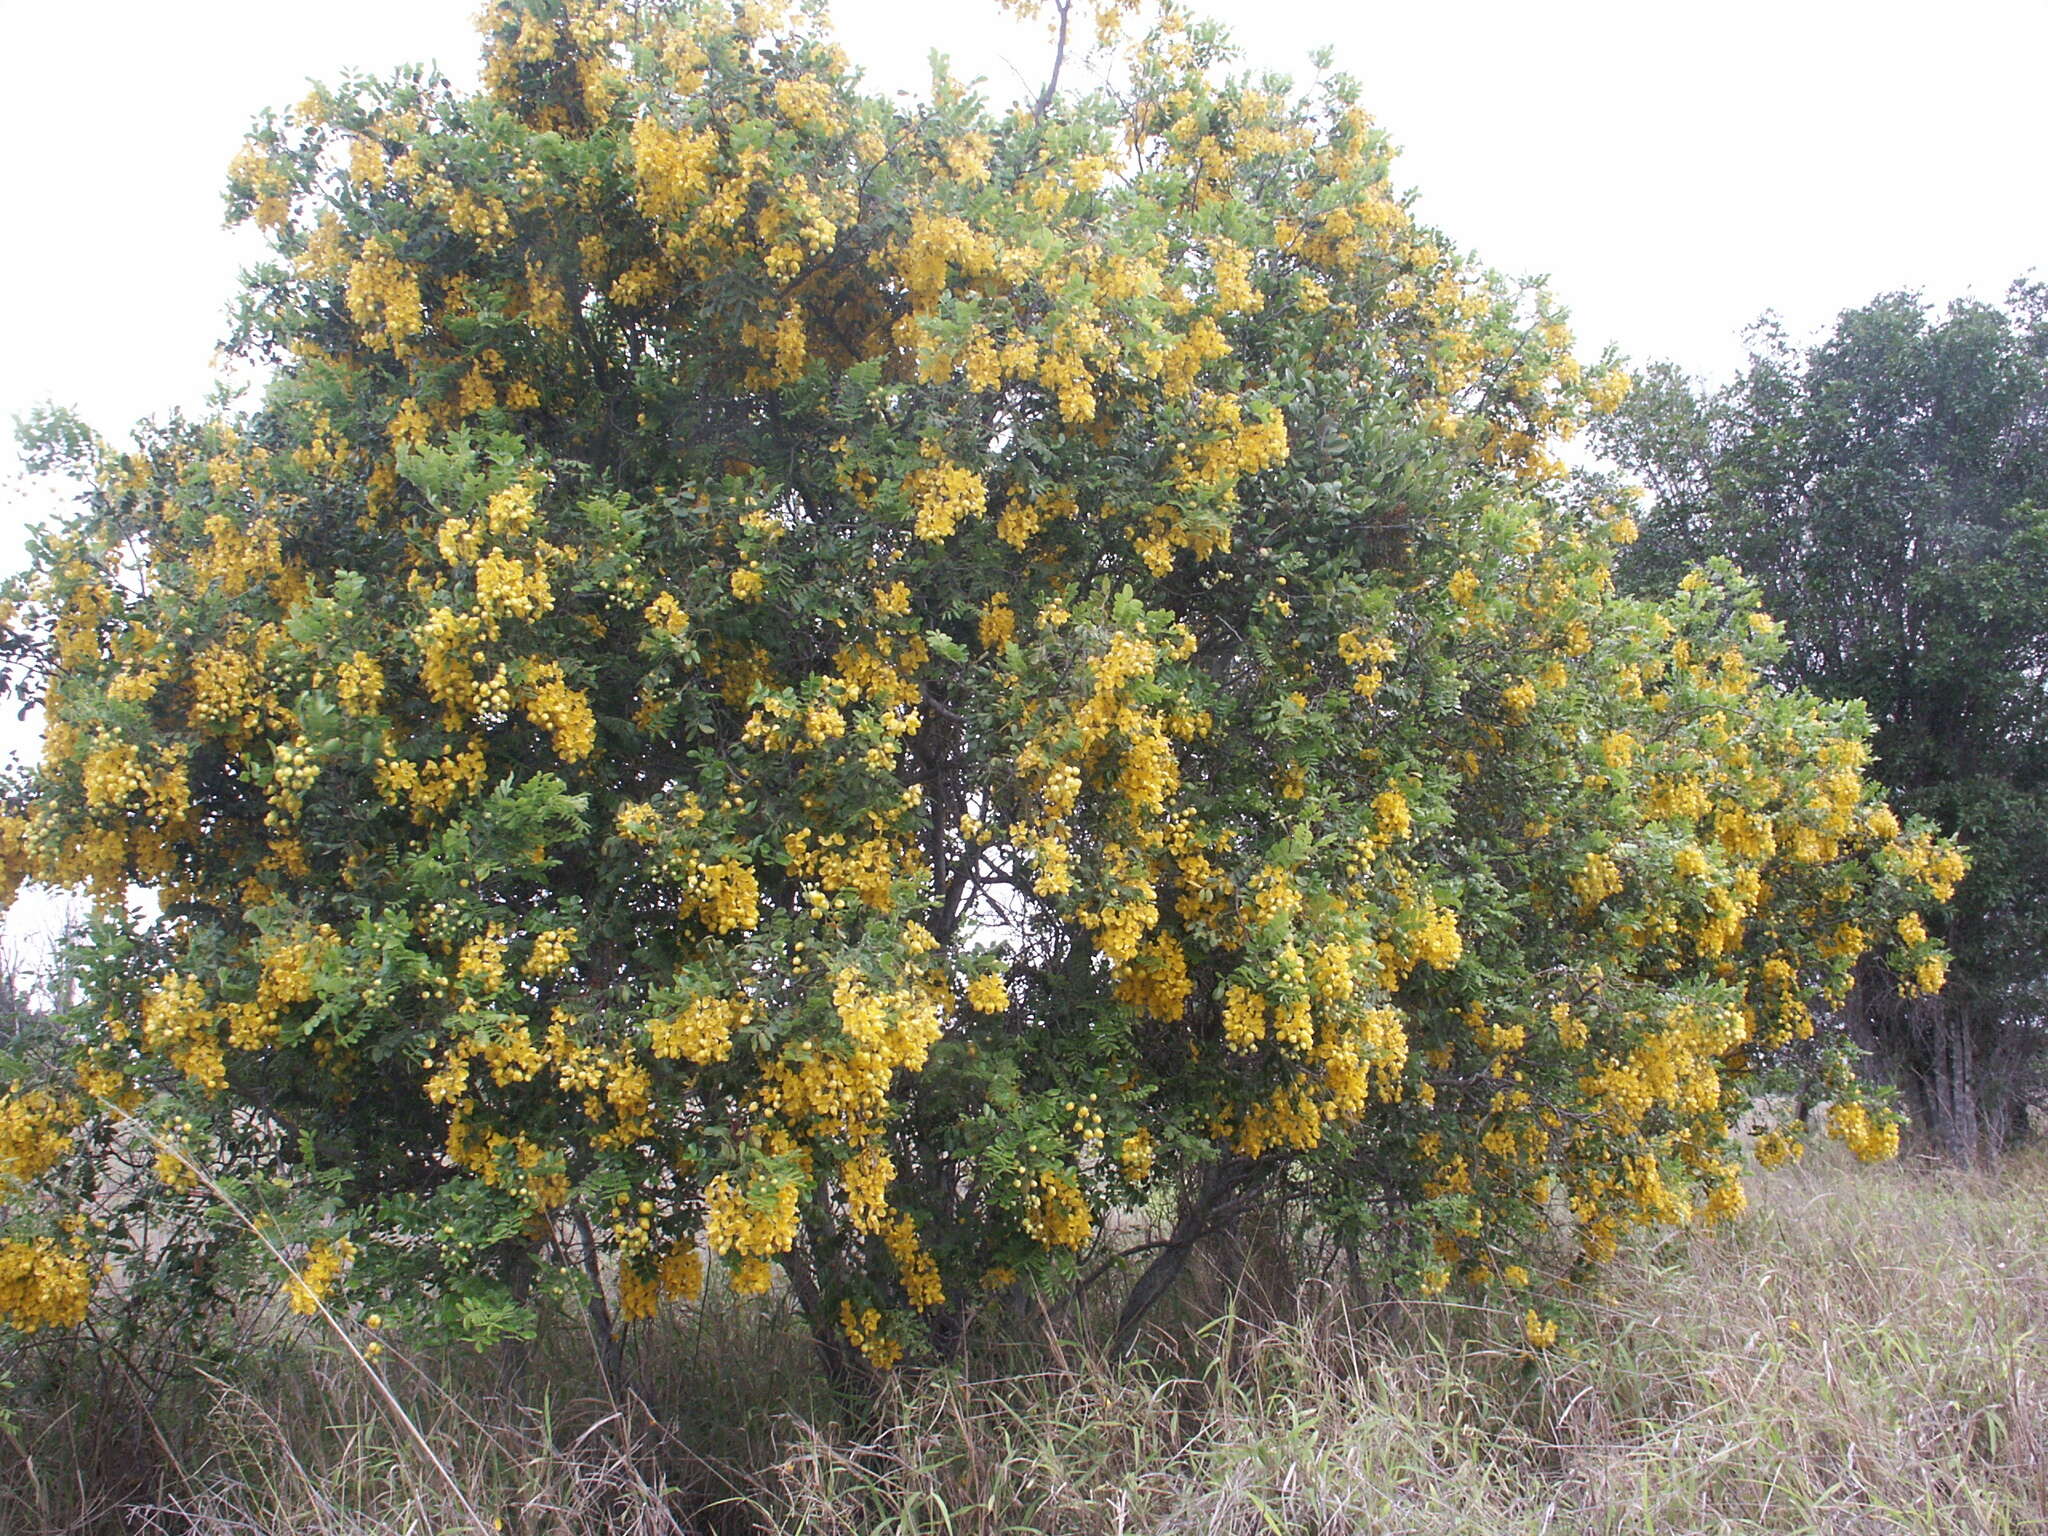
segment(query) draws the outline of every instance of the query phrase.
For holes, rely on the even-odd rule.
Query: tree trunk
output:
[[[600,1248],[595,1232],[586,1214],[579,1209],[575,1215],[575,1223],[582,1249],[583,1266],[592,1286],[587,1312],[594,1350],[608,1398],[615,1404],[622,1400],[627,1390],[624,1368],[624,1341],[622,1333],[610,1310],[599,1261]]]
[[[1127,1358],[1135,1344],[1146,1315],[1179,1279],[1197,1245],[1214,1230],[1214,1222],[1226,1203],[1251,1179],[1255,1165],[1243,1157],[1225,1157],[1205,1171],[1196,1192],[1183,1199],[1172,1234],[1139,1277],[1122,1309],[1110,1346],[1111,1357],[1120,1360]]]
[[[871,1421],[875,1408],[875,1373],[846,1339],[836,1317],[829,1315],[811,1255],[802,1245],[785,1256],[783,1265],[792,1294],[805,1320],[819,1368],[833,1394],[859,1424]]]
[[[1950,1077],[1950,1124],[1952,1156],[1964,1167],[1976,1167],[1982,1162],[1984,1136],[1979,1101],[1973,1034],[1968,1016],[1959,1011],[1943,1010]]]

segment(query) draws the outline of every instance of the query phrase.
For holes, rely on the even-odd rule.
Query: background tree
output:
[[[1690,381],[1668,365],[1652,369],[1625,408],[1600,428],[1601,443],[1654,492],[1641,540],[1619,569],[1636,591],[1664,590],[1692,563],[1727,554],[1759,583],[1766,608],[1785,625],[1787,647],[1775,671],[1787,683],[1870,706],[1876,771],[1901,807],[1932,819],[1971,848],[1973,871],[1940,924],[1957,966],[1940,997],[1899,998],[1881,975],[1859,993],[1856,1018],[1932,1140],[1967,1161],[2008,1144],[2023,1129],[2028,1098],[2039,1093],[2048,993],[2048,289],[2020,283],[2004,307],[1961,301],[1938,316],[1917,296],[1893,293],[1841,316],[1831,336],[1802,351],[1768,320],[1757,328],[1749,370],[1719,389]]]
[[[76,1087],[17,1106],[23,1201],[0,1310],[22,1326],[77,1317],[95,1253],[163,1255],[164,1216],[233,1194],[298,1255],[290,1302],[429,1315],[476,1338],[526,1326],[538,1297],[581,1294],[605,1335],[698,1287],[707,1250],[741,1293],[785,1281],[837,1377],[957,1343],[983,1299],[1115,1264],[1116,1212],[1167,1212],[1119,1329],[1124,1343],[1193,1248],[1262,1204],[1294,1202],[1401,1283],[1521,1289],[1569,1250],[1597,1261],[1629,1225],[1725,1215],[1742,1204],[1734,1121],[1756,1084],[1799,1066],[1859,1155],[1885,1156],[1896,1133],[1807,1010],[1910,905],[1948,889],[1960,859],[1889,812],[1862,778],[1862,715],[1762,683],[1776,640],[1724,572],[1661,604],[1616,598],[1608,565],[1629,518],[1565,495],[1555,441],[1627,389],[1613,368],[1583,369],[1549,300],[1479,272],[1410,216],[1348,83],[1228,79],[1220,36],[1169,14],[1105,89],[1001,113],[943,75],[915,106],[866,97],[819,28],[756,7],[497,0],[479,97],[421,75],[321,92],[259,129],[233,171],[232,202],[276,247],[250,281],[237,347],[272,373],[253,409],[154,428],[123,452],[59,422],[41,440],[92,479],[77,518],[38,543],[8,649],[49,730],[3,830],[13,872],[94,895],[100,922],[76,951]],[[237,1284],[228,1225],[195,1220],[207,1287]],[[126,1113],[153,1124],[162,1152],[138,1169]],[[1937,949],[1891,945],[1932,977]]]

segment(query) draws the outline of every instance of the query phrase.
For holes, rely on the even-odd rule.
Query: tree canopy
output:
[[[1774,666],[1782,680],[1832,697],[1864,699],[1873,717],[1876,772],[1900,806],[1930,818],[1970,847],[1973,869],[1941,927],[1957,961],[1956,982],[1939,999],[1883,1009],[1866,1020],[1889,1070],[1907,1087],[1916,1119],[1965,1158],[2011,1137],[2037,1078],[2041,1030],[2048,1015],[2048,497],[2048,290],[2020,284],[2005,307],[1961,301],[1939,315],[1914,294],[1889,294],[1840,316],[1831,336],[1799,348],[1771,323],[1758,328],[1749,369],[1727,385],[1711,389],[1662,366],[1602,433],[1620,461],[1655,491],[1641,542],[1621,567],[1628,585],[1654,591],[1711,554],[1731,555],[1760,586],[1766,608],[1785,625],[1789,648]]]
[[[1956,850],[1894,816],[1867,781],[1864,714],[1766,682],[1785,642],[1726,567],[1657,602],[1613,590],[1628,511],[1569,490],[1557,443],[1627,392],[1618,368],[1582,365],[1549,298],[1485,273],[1413,217],[1349,82],[1233,78],[1220,34],[1172,14],[1124,55],[1113,85],[1003,111],[943,74],[919,104],[870,97],[820,26],[756,6],[493,0],[480,95],[420,73],[320,90],[259,126],[232,171],[231,203],[275,252],[248,280],[235,348],[270,371],[249,407],[150,427],[127,449],[56,422],[41,441],[91,480],[75,517],[42,537],[8,616],[8,663],[48,730],[1,823],[9,875],[91,894],[98,916],[73,953],[75,1080],[10,1098],[0,1152],[24,1192],[0,1258],[0,1312],[19,1327],[77,1319],[98,1258],[152,1254],[151,1283],[276,1284],[250,1232],[215,1218],[225,1196],[293,1263],[293,1306],[380,1309],[486,1338],[573,1292],[615,1327],[697,1291],[707,1255],[742,1293],[786,1282],[835,1368],[854,1372],[957,1343],[983,1300],[1113,1260],[1134,1212],[1166,1223],[1127,1326],[1197,1244],[1260,1202],[1291,1202],[1403,1285],[1521,1289],[1569,1253],[1597,1262],[1627,1228],[1739,1210],[1741,1132],[1758,1091],[1807,1082],[1860,1156],[1886,1156],[1897,1124],[1809,1008],[1874,948],[1933,988],[1941,953],[1909,916],[1961,875]]]

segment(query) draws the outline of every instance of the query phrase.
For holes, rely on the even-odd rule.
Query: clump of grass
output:
[[[1593,1532],[2023,1533],[2048,1529],[2048,1169],[2039,1160],[1984,1179],[1931,1170],[1851,1170],[1817,1157],[1814,1166],[1765,1177],[1748,1218],[1716,1234],[1686,1234],[1630,1252],[1591,1293],[1566,1302],[1577,1319],[1562,1348],[1534,1353],[1522,1342],[1519,1313],[1422,1301],[1361,1305],[1334,1288],[1311,1288],[1294,1320],[1234,1339],[1212,1338],[1202,1372],[1112,1371],[1091,1360],[1031,1376],[944,1375],[903,1396],[890,1428],[864,1443],[800,1424],[787,1459],[760,1479],[762,1528],[816,1533],[895,1532]]]
[[[816,1387],[801,1331],[774,1309],[723,1300],[637,1336],[631,1366],[642,1392],[618,1403],[569,1335],[536,1352],[517,1391],[491,1361],[408,1358],[385,1372],[411,1426],[398,1425],[355,1361],[307,1346],[256,1354],[200,1392],[156,1404],[142,1440],[177,1453],[170,1471],[116,1514],[100,1500],[97,1529],[205,1535],[380,1536],[475,1529],[464,1503],[516,1536],[663,1536],[702,1532],[879,1533],[1490,1533],[2012,1533],[2048,1530],[2048,1161],[2039,1158],[1981,1177],[1929,1169],[1852,1170],[1821,1158],[1759,1179],[1752,1211],[1726,1229],[1642,1243],[1584,1292],[1565,1292],[1560,1347],[1531,1351],[1516,1307],[1366,1299],[1331,1281],[1153,1337],[1143,1358],[1124,1366],[1054,1337],[895,1383],[889,1400],[855,1423]],[[33,1482],[21,1479],[25,1419],[0,1483],[0,1530],[93,1529],[88,1501],[62,1498],[62,1440],[44,1439]],[[65,1418],[74,1441],[95,1422],[87,1404]]]
[[[1986,1178],[1925,1169],[1856,1170],[1827,1165],[1785,1172],[1764,1184],[1756,1211],[1729,1232],[1638,1253],[1594,1303],[1582,1360],[1544,1365],[1561,1484],[1583,1510],[1634,1509],[1674,1529],[2013,1532],[2048,1529],[2048,1201],[2048,1167],[2038,1157]]]
[[[774,1311],[721,1298],[702,1312],[637,1331],[629,1357],[647,1391],[613,1396],[579,1323],[560,1319],[531,1346],[410,1352],[385,1333],[367,1355],[313,1320],[285,1329],[274,1316],[252,1320],[225,1366],[219,1346],[156,1370],[162,1389],[146,1397],[96,1373],[111,1362],[106,1347],[41,1348],[34,1384],[11,1417],[0,1398],[0,1534],[127,1536],[138,1531],[195,1536],[498,1536],[683,1536],[753,1528],[744,1514],[722,1518],[719,1507],[740,1510],[744,1469],[774,1461],[778,1415],[814,1406],[824,1393],[806,1371],[808,1341]]]
[[[619,1417],[600,1417],[573,1431],[547,1402],[531,1409],[489,1398],[468,1401],[444,1390],[405,1393],[418,1438],[398,1432],[359,1370],[330,1356],[263,1383],[223,1387],[207,1421],[209,1449],[204,1459],[183,1469],[163,1498],[129,1512],[130,1529],[188,1536],[273,1532],[280,1536],[369,1536],[373,1533],[618,1533],[622,1536],[690,1536],[673,1487],[647,1458],[637,1455]]]

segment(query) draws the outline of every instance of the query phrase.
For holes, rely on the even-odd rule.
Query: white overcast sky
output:
[[[1404,150],[1396,178],[1419,191],[1422,214],[1495,267],[1550,276],[1589,352],[1613,342],[1632,358],[1673,357],[1696,371],[1723,373],[1740,361],[1740,329],[1768,306],[1804,334],[1879,291],[1902,287],[1996,298],[2013,277],[2048,262],[2048,132],[2039,73],[2048,48],[2045,0],[1948,0],[1944,5],[1767,0],[1682,4],[1616,0],[1307,3],[1303,0],[1210,0],[1255,65],[1307,74],[1307,56],[1321,44],[1364,83],[1366,104]],[[476,67],[471,0],[86,0],[0,0],[0,141],[11,146],[0,175],[8,237],[0,241],[0,417],[47,399],[78,406],[110,436],[140,415],[203,397],[237,269],[252,247],[219,227],[224,166],[256,111],[297,100],[309,80],[425,59],[466,80]],[[881,88],[918,90],[934,47],[1005,96],[1041,79],[1048,52],[1040,29],[999,21],[992,0],[843,0],[834,10],[843,42]],[[10,524],[22,514],[19,491],[0,512]]]
[[[1491,265],[1516,274],[1548,274],[1589,354],[1611,343],[1636,360],[1671,357],[1696,372],[1724,375],[1741,361],[1740,330],[1767,307],[1804,335],[1880,291],[1914,287],[1941,301],[1969,292],[1995,300],[2014,277],[2048,265],[2048,120],[2042,110],[2048,0],[1713,0],[1462,0],[1454,5],[1415,0],[1209,0],[1204,9],[1232,26],[1251,66],[1307,75],[1309,54],[1327,44],[1403,152],[1395,177],[1420,192],[1420,213]],[[223,171],[254,113],[299,100],[308,81],[431,59],[460,81],[475,78],[474,0],[0,0],[0,375],[0,426],[43,399],[73,406],[115,438],[137,417],[204,399],[238,270],[253,248],[220,225]],[[841,39],[878,89],[921,90],[933,48],[1006,100],[1041,82],[1050,52],[1041,27],[1000,21],[993,0],[841,0],[834,10]],[[0,450],[0,569],[18,567],[21,526],[52,511],[52,493],[14,478],[11,442]],[[24,737],[0,721],[0,755]]]
[[[1634,358],[1672,356],[1697,371],[1724,372],[1740,361],[1740,328],[1769,306],[1804,333],[1880,291],[1901,287],[1996,298],[2015,275],[2048,263],[2048,127],[2040,71],[2048,53],[2048,1],[1720,0],[1707,4],[1606,0],[1309,3],[1305,0],[1209,0],[1255,65],[1306,74],[1309,52],[1323,44],[1364,83],[1366,104],[1404,150],[1396,178],[1420,191],[1422,214],[1495,267],[1550,276],[1589,351],[1613,341]],[[236,270],[251,248],[219,228],[223,168],[257,110],[298,100],[308,80],[428,58],[462,80],[475,73],[474,0],[0,0],[0,193],[0,417],[47,398],[78,406],[110,436],[139,415],[203,397]],[[1048,51],[1039,28],[999,22],[993,0],[844,0],[834,9],[843,42],[881,88],[919,89],[933,47],[1007,96],[1042,78]]]

